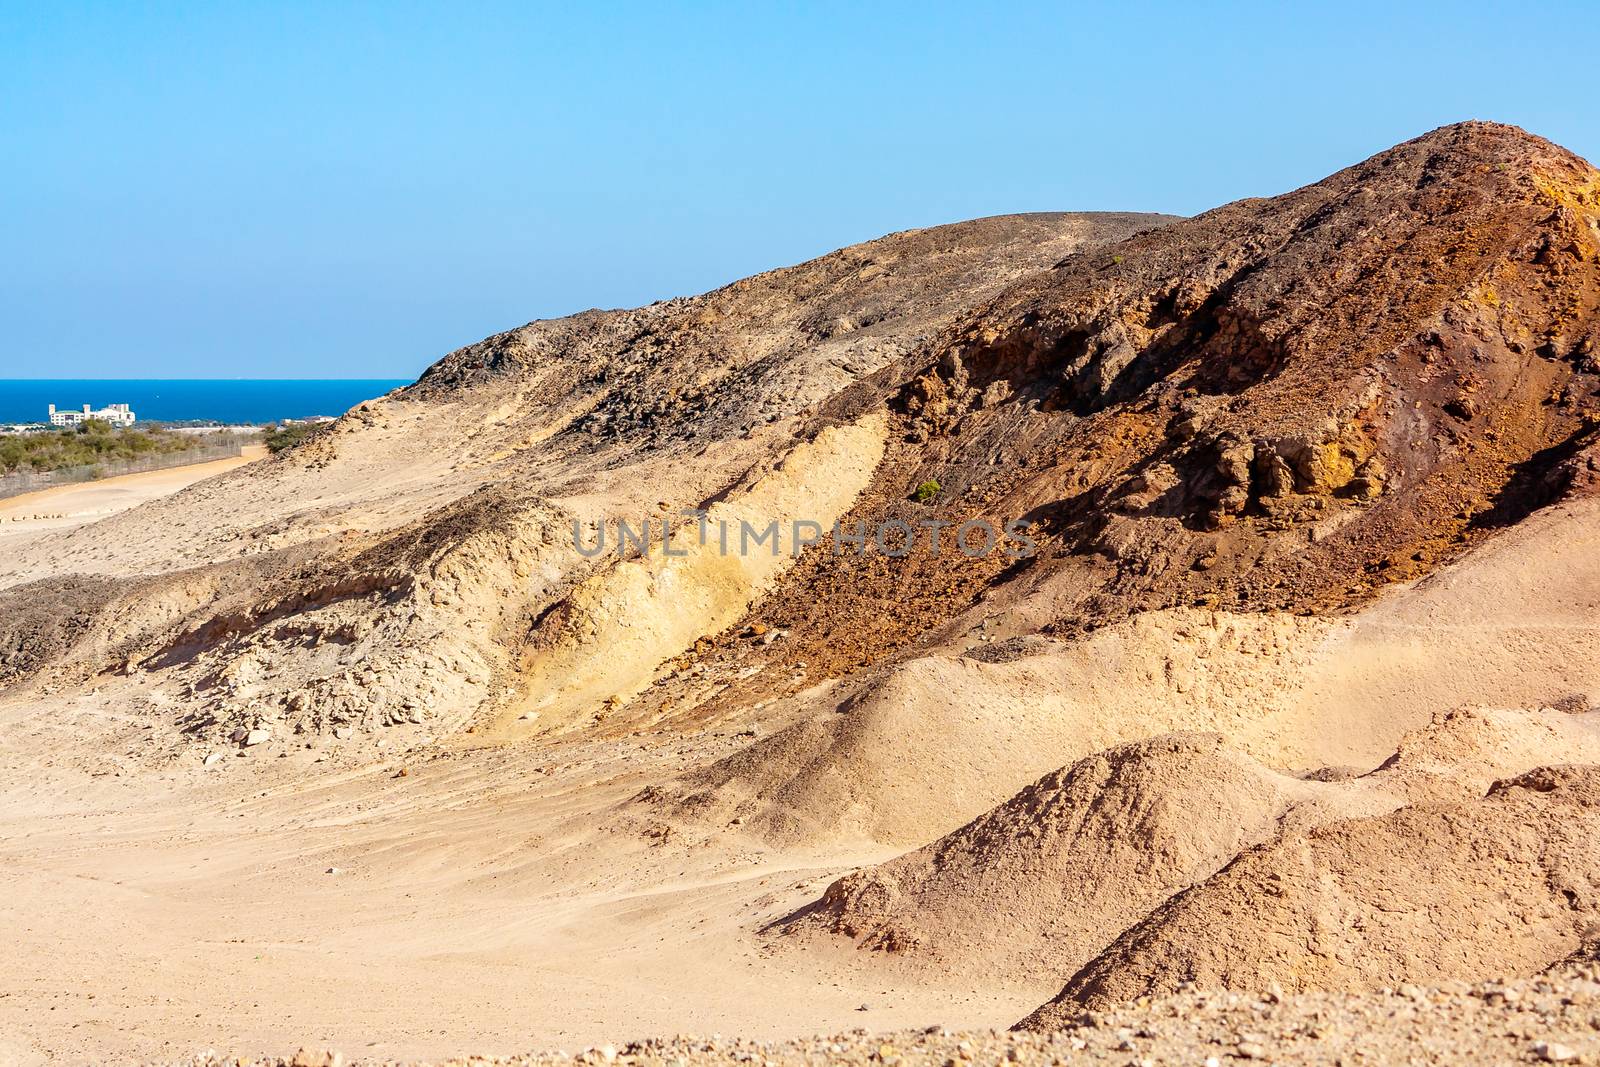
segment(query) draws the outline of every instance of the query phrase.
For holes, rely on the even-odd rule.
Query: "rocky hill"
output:
[[[196,659],[226,641],[226,657],[285,658],[282,633],[347,633],[371,626],[415,665],[397,667],[411,689],[430,657],[486,684],[451,692],[455,725],[485,710],[491,676],[540,685],[540,661],[598,675],[558,711],[563,722],[586,700],[639,696],[659,663],[720,640],[770,698],[776,661],[793,666],[780,694],[948,643],[982,620],[994,636],[1070,635],[1143,610],[1194,605],[1249,611],[1328,612],[1360,603],[1389,582],[1417,577],[1559,495],[1587,461],[1600,423],[1596,172],[1569,154],[1511,128],[1475,122],[1434,132],[1285,197],[1237,203],[1179,223],[1142,216],[1021,216],[897,235],[687,300],[534,324],[449,355],[411,388],[351,413],[329,433],[265,466],[35,547],[9,568],[12,583],[124,567],[171,576],[131,594],[138,603],[162,602],[156,618],[124,604],[110,633],[75,609],[45,620],[19,608],[8,663],[27,672],[73,648],[150,670]],[[677,513],[754,492],[770,514],[848,525],[1031,521],[1039,551],[1028,559],[935,550],[924,535],[904,557],[811,550],[797,564],[702,591],[695,614],[640,646],[637,669],[616,678],[599,666],[580,589],[603,601],[621,592],[583,582],[595,569],[570,550],[545,557],[571,522]],[[524,586],[486,633],[446,652],[429,635],[447,626],[417,618],[412,636],[378,622],[419,578],[380,563],[418,537],[444,555],[478,558],[464,541],[512,506],[533,523],[483,559],[467,585]],[[781,647],[728,645],[745,615],[789,636]],[[787,489],[762,480],[783,463],[816,465]],[[447,588],[419,590],[434,609],[455,597],[450,569],[429,573]],[[167,523],[196,533],[176,543],[150,535]],[[173,584],[205,587],[208,600],[174,599]],[[839,490],[832,499],[796,493],[821,481]],[[549,694],[522,691],[512,703],[545,703]],[[717,584],[704,568],[674,580]],[[397,719],[385,696],[374,720]],[[302,698],[280,688],[268,705]]]
[[[1204,1001],[1204,986],[1388,1006],[1398,984],[1525,979],[1593,953],[1600,872],[1593,846],[1600,732],[1600,172],[1517,128],[1475,121],[1439,129],[1285,196],[1232,203],[1191,219],[1125,213],[1005,216],[892,235],[693,297],[527,324],[447,355],[411,386],[366,403],[292,449],[99,522],[7,541],[0,570],[0,895],[27,916],[10,927],[17,989],[78,989],[59,975],[94,974],[123,992],[170,984],[136,1006],[163,1044],[97,1025],[100,1005],[0,995],[0,1032],[45,1032],[83,1059],[123,1059],[231,1026],[235,1046],[370,1017],[436,1054],[448,1020],[515,1048],[604,1030],[836,1032],[860,1023],[900,1030],[957,1011],[963,1026],[1083,1031],[1085,1012]],[[271,983],[164,979],[148,961],[183,959],[186,976],[266,973]],[[1478,1012],[1484,998],[1459,992],[1449,1011]]]
[[[1512,128],[1474,122],[1437,131],[1284,197],[1241,202],[1074,257],[1016,283],[908,358],[841,395],[826,411],[836,419],[881,402],[896,418],[882,472],[854,514],[873,519],[916,515],[906,499],[918,484],[936,479],[950,518],[1030,516],[1046,531],[1044,551],[1021,567],[915,555],[906,561],[819,558],[771,608],[781,624],[808,635],[809,656],[860,666],[927,637],[982,598],[1049,597],[1043,630],[1068,634],[1139,610],[1195,603],[1248,610],[1327,611],[1358,603],[1389,582],[1415,578],[1557,496],[1589,458],[1600,423],[1600,227],[1600,176],[1581,159]],[[877,607],[892,598],[898,607],[889,619]]]

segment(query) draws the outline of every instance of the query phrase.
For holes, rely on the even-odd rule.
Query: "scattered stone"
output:
[[[1293,1067],[1400,1063],[1426,1065],[1533,1063],[1579,1064],[1600,1062],[1600,967],[1584,963],[1534,978],[1467,986],[1401,988],[1353,993],[1262,993],[1192,988],[1169,997],[1141,1000],[1110,1011],[1084,1014],[1075,1027],[1056,1033],[981,1030],[953,1032],[937,1027],[875,1033],[859,1027],[840,1034],[775,1041],[714,1035],[649,1038],[624,1045],[597,1045],[576,1054],[539,1052],[486,1059],[465,1056],[448,1062],[530,1067],[537,1065],[624,1063],[645,1065],[809,1067],[832,1064],[962,1067],[983,1064],[1061,1065],[1124,1067],[1165,1064],[1223,1067],[1230,1063],[1270,1063]],[[291,1059],[256,1059],[258,1067],[340,1064],[336,1054],[302,1051]],[[238,1067],[238,1059],[207,1053],[185,1062],[185,1067]],[[1513,988],[1520,996],[1489,1008],[1488,994]],[[1570,1044],[1532,1036],[1559,1032]]]
[[[289,1062],[289,1067],[343,1067],[344,1059],[341,1053],[334,1051],[313,1051],[302,1047]]]

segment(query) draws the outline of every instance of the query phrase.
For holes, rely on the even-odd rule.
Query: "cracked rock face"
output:
[[[1357,604],[1393,580],[1414,579],[1558,495],[1565,462],[1600,434],[1600,383],[1591,358],[1600,339],[1600,175],[1573,155],[1511,127],[1472,123],[1441,129],[1286,196],[1241,202],[1069,257],[1003,291],[914,353],[840,396],[841,411],[880,396],[900,421],[879,489],[858,512],[868,521],[914,514],[901,503],[912,486],[936,479],[951,518],[1029,516],[1043,529],[1049,550],[1005,575],[1013,587],[1071,587],[1052,628],[1075,633],[1137,610],[1191,604],[1321,613]],[[825,617],[856,662],[891,654],[908,636],[852,639],[848,620],[884,596],[913,594],[916,621],[903,636],[952,619],[980,596],[993,604],[999,571],[943,559],[910,559],[890,576],[851,560],[824,564],[784,621]]]

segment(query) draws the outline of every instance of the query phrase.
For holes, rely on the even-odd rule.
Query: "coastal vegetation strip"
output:
[[[227,433],[194,435],[156,428],[118,429],[98,420],[88,420],[76,428],[0,437],[0,472],[56,472],[77,468],[114,467],[158,457],[186,458],[186,454],[210,458],[223,446],[236,452],[242,440],[236,435]]]

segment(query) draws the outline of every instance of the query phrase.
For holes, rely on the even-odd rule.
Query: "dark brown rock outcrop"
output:
[[[858,517],[918,521],[931,511],[908,499],[916,485],[936,480],[940,518],[1034,519],[1043,551],[1024,562],[921,552],[902,560],[818,556],[764,611],[809,640],[803,658],[847,666],[874,662],[929,636],[983,597],[988,605],[1048,590],[1057,631],[1069,633],[1139,610],[1192,603],[1250,610],[1331,611],[1359,602],[1388,582],[1415,577],[1561,494],[1587,468],[1569,462],[1600,434],[1600,173],[1570,153],[1512,127],[1471,122],[1434,131],[1289,195],[1237,203],[1071,257],[1014,285],[911,356],[842,394],[825,410],[842,415],[882,401],[897,414],[897,441]]]

